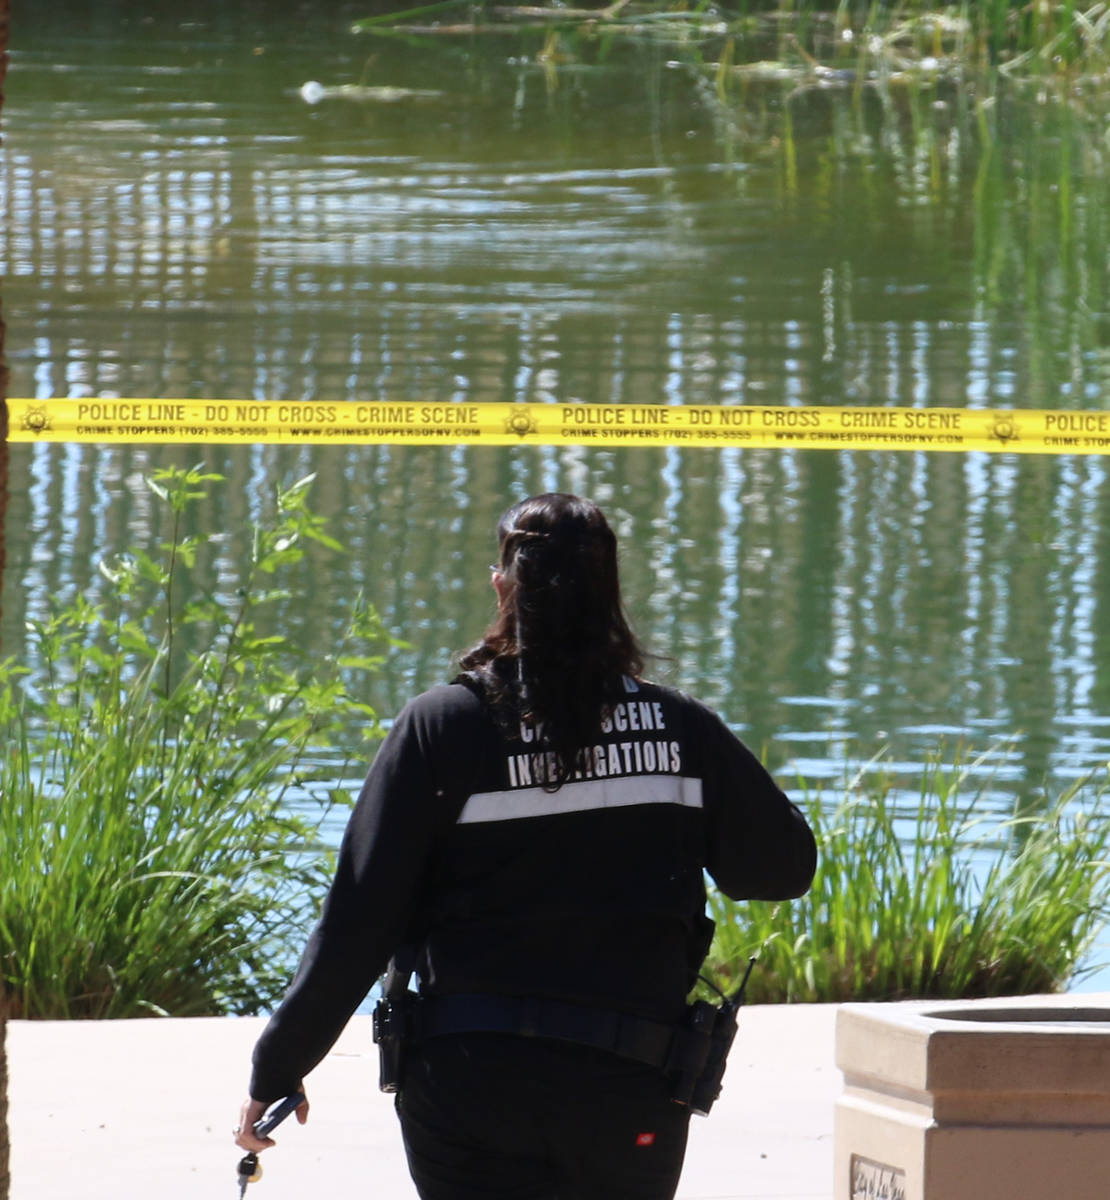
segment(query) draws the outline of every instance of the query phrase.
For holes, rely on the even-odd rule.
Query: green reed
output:
[[[839,803],[832,807],[803,785],[804,807],[818,840],[819,865],[811,892],[797,901],[735,903],[715,892],[709,904],[719,927],[707,965],[709,976],[723,991],[735,986],[750,955],[760,958],[747,992],[753,1002],[877,1000],[980,997],[1058,991],[1072,982],[1110,912],[1110,815],[1101,810],[1110,780],[1092,778],[1069,788],[1040,811],[1018,812],[1005,821],[990,818],[983,773],[978,762],[930,763],[922,776],[916,802],[906,807],[891,775],[867,770],[849,782]]]
[[[652,38],[678,45],[712,45],[714,39],[739,37],[743,44],[739,64],[765,59],[769,47],[785,68],[800,71],[854,62],[862,71],[913,71],[925,62],[929,71],[961,76],[970,68],[999,69],[1017,75],[1071,77],[1078,73],[1102,75],[1110,66],[1110,3],[1077,3],[1073,0],[1032,4],[1016,3],[1011,0],[966,0],[954,6],[911,0],[888,4],[870,0],[738,0],[728,4],[690,3],[686,0],[617,0],[607,5],[508,5],[495,0],[442,0],[374,14],[354,23],[353,32],[374,34],[475,35],[560,29],[584,41],[598,37]]]
[[[302,926],[326,883],[329,866],[318,828],[329,806],[347,798],[327,782],[345,773],[321,763],[341,724],[375,730],[375,713],[349,693],[351,674],[374,669],[388,640],[374,611],[359,601],[353,608],[345,642],[325,662],[305,663],[271,619],[283,572],[300,559],[309,540],[339,550],[305,500],[309,479],[279,493],[274,521],[255,529],[250,563],[234,596],[221,599],[206,582],[199,542],[181,536],[181,516],[219,476],[169,467],[147,481],[171,515],[171,536],[155,554],[136,550],[100,564],[114,596],[102,606],[79,598],[31,626],[35,671],[8,661],[0,666],[0,729],[6,750],[0,765],[0,984],[13,1017],[46,1018],[254,1012],[274,1002],[288,978],[288,929]],[[188,625],[199,651],[185,654],[178,643]]]

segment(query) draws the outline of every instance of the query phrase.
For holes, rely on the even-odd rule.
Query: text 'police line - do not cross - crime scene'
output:
[[[1110,412],[892,407],[714,406],[645,404],[406,402],[325,402],[100,398],[8,399],[10,442],[366,444],[417,444],[655,446],[1006,452],[1050,454],[1110,454]]]

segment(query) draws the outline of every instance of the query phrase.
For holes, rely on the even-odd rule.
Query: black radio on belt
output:
[[[742,1004],[745,989],[756,960],[754,955],[749,961],[739,988],[732,997],[723,996],[721,1005],[713,1005],[703,1000],[696,1001],[688,1007],[684,1023],[676,1032],[667,1073],[674,1077],[672,1100],[689,1107],[694,1114],[706,1116],[719,1096],[728,1055],[737,1032],[739,1008]]]

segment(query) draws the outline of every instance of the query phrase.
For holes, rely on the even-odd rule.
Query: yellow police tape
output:
[[[743,404],[733,406],[548,403],[525,404],[491,403],[321,402],[157,399],[9,399],[11,442],[370,444],[409,444],[662,446],[951,451],[1110,454],[1110,412],[889,407],[798,407]]]

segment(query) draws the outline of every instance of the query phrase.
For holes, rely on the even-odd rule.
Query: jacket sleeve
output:
[[[707,840],[706,867],[719,889],[732,899],[778,900],[799,897],[810,888],[816,868],[817,855],[815,838],[801,810],[792,803],[752,752],[707,708],[698,704],[701,714],[701,735],[704,758],[703,782]]]
[[[336,872],[319,920],[308,941],[292,985],[265,1028],[255,1048],[250,1093],[253,1099],[269,1101],[289,1094],[325,1056],[402,941],[415,908],[438,823],[437,805],[445,794],[436,788],[426,732],[414,709],[414,701],[400,715],[378,751],[350,819],[340,848]]]

